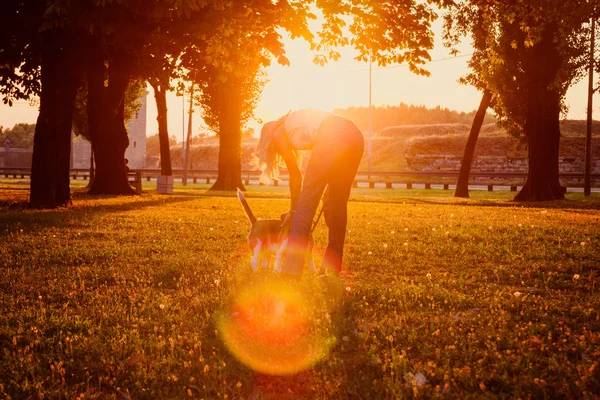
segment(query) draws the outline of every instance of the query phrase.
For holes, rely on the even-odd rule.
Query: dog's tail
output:
[[[253,214],[241,190],[238,187],[237,192],[237,196],[239,200],[243,207],[247,217],[253,226],[257,220],[255,216]]]

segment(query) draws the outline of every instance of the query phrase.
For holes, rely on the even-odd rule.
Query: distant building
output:
[[[126,151],[125,156],[129,161],[128,165],[130,169],[140,169],[146,167],[146,127],[147,105],[147,93],[144,89],[144,95],[140,98],[141,106],[127,126],[130,144]]]
[[[145,90],[143,95],[140,99],[141,107],[126,125],[129,138],[129,147],[126,149],[125,156],[128,160],[128,165],[130,169],[140,169],[146,167],[146,126],[147,104],[147,93]],[[90,143],[84,139],[73,135],[72,142],[71,168],[78,169],[85,169],[90,167],[91,149]]]

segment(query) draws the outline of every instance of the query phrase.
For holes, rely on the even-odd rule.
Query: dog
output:
[[[288,243],[288,238],[291,221],[291,215],[288,213],[281,214],[280,219],[257,219],[252,212],[242,192],[238,188],[237,196],[251,225],[247,240],[253,255],[251,261],[251,266],[253,271],[257,271],[260,261],[263,268],[269,268],[271,257],[274,253],[276,257],[273,272],[280,273],[283,260]],[[311,233],[308,240],[307,249],[309,266],[313,272],[317,272],[315,265],[312,251],[314,246],[314,240]]]

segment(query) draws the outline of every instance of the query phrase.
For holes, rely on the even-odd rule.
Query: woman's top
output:
[[[316,135],[320,125],[326,117],[336,115],[332,113],[318,110],[308,109],[304,109],[291,112],[285,117],[285,130],[290,144],[292,148],[300,150],[308,150],[312,149],[315,143]]]

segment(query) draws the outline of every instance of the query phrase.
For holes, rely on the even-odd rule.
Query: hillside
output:
[[[432,125],[408,125],[386,128],[377,134],[373,135],[372,144],[372,170],[410,170],[411,168],[407,160],[414,157],[425,158],[457,158],[461,160],[469,133],[470,126],[459,124],[434,124]],[[494,124],[483,125],[475,151],[475,157],[486,158],[494,157],[525,158],[527,154],[527,149],[525,144],[508,135]],[[582,158],[585,150],[585,133],[586,125],[585,121],[564,121],[561,125],[562,136],[559,155],[563,158]],[[592,133],[594,138],[592,152],[596,158],[600,157],[600,121],[594,121]],[[365,157],[360,168],[366,168],[367,163]]]
[[[386,128],[372,135],[372,170],[410,170],[407,160],[415,157],[424,158],[461,158],[468,136],[470,127],[463,124],[433,124],[429,125],[405,125]],[[526,146],[499,129],[493,124],[483,125],[476,148],[475,157],[495,157],[526,158]],[[583,158],[585,146],[585,121],[564,121],[561,125],[562,134],[560,156],[564,158]],[[200,140],[191,148],[190,169],[199,169],[216,170],[218,163],[218,137],[207,137]],[[253,155],[257,142],[256,138],[248,137],[243,139],[242,150],[242,166],[244,170],[254,169],[255,165]],[[600,159],[600,121],[594,121],[593,130],[593,156]],[[181,146],[173,146],[171,149],[173,168],[182,168]],[[158,168],[158,157],[149,155],[147,168]],[[365,151],[360,169],[367,169],[367,136],[365,131]]]

